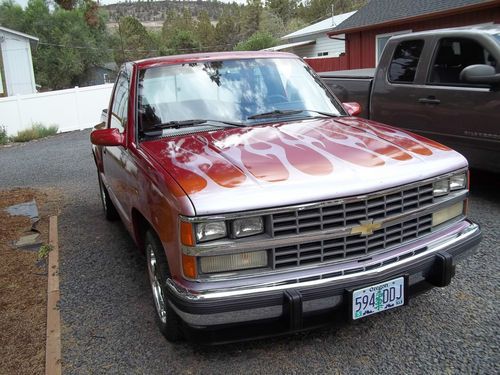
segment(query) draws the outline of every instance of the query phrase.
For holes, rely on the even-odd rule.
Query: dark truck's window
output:
[[[440,41],[432,66],[432,69],[430,74],[429,83],[437,84],[460,85],[465,85],[459,80],[460,73],[466,66],[477,64],[487,64],[496,67],[497,63],[494,57],[476,41],[464,38],[445,38]]]
[[[419,59],[421,53],[423,48],[424,42],[423,40],[411,40],[402,42],[396,47],[393,57],[389,67],[389,81],[396,83],[412,83],[414,80]]]
[[[121,72],[119,76],[114,94],[112,107],[111,120],[110,128],[118,128],[120,132],[123,132],[127,117],[127,113],[129,89],[129,85],[128,78],[125,72]]]

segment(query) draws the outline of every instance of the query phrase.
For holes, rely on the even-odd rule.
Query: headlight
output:
[[[444,180],[439,180],[433,183],[433,195],[436,197],[445,195],[449,193],[449,180],[447,179],[442,179]]]
[[[256,251],[254,252],[248,252],[236,254],[232,254],[217,256],[213,256],[201,257],[200,260],[201,271],[204,273],[213,273],[247,269],[265,267],[267,266],[267,251]]]
[[[434,197],[437,197],[446,195],[452,191],[456,191],[462,189],[466,189],[468,182],[467,176],[467,172],[461,172],[463,173],[455,174],[448,178],[445,178],[435,181],[433,185],[433,193]]]
[[[436,226],[454,218],[462,214],[464,210],[464,202],[460,202],[448,207],[443,209],[432,214],[432,226]]]
[[[196,232],[196,238],[198,242],[202,242],[221,238],[226,237],[227,233],[226,224],[223,220],[219,222],[212,222],[200,223],[196,225],[195,234]]]
[[[264,231],[264,225],[262,217],[249,217],[251,218],[236,219],[231,223],[232,229],[232,234],[237,238],[249,236],[261,233]]]
[[[466,173],[463,173],[452,176],[450,179],[450,191],[452,191],[466,188],[467,186],[467,175]]]

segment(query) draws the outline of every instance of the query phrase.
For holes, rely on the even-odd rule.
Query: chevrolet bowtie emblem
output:
[[[351,233],[352,235],[356,234],[360,234],[362,236],[367,236],[373,234],[374,231],[380,229],[382,225],[382,224],[378,222],[374,223],[372,218],[367,220],[364,220],[360,221],[360,225],[356,226],[351,229]]]

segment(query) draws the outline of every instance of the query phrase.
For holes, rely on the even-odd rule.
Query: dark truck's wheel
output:
[[[99,175],[98,176],[100,195],[102,204],[106,219],[110,221],[113,221],[118,219],[118,213],[113,203],[109,197],[108,193]]]
[[[167,260],[161,243],[156,235],[152,232],[148,231],[145,236],[145,248],[149,278],[156,312],[156,320],[160,330],[167,340],[173,342],[180,340],[182,338],[181,325],[181,320],[169,304],[165,294],[166,282],[170,275]]]

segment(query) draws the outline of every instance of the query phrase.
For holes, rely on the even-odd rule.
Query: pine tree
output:
[[[215,29],[211,23],[208,12],[204,10],[200,12],[198,17],[198,21],[196,25],[196,33],[197,37],[200,42],[203,49],[214,49],[215,43],[216,45],[215,38]]]

